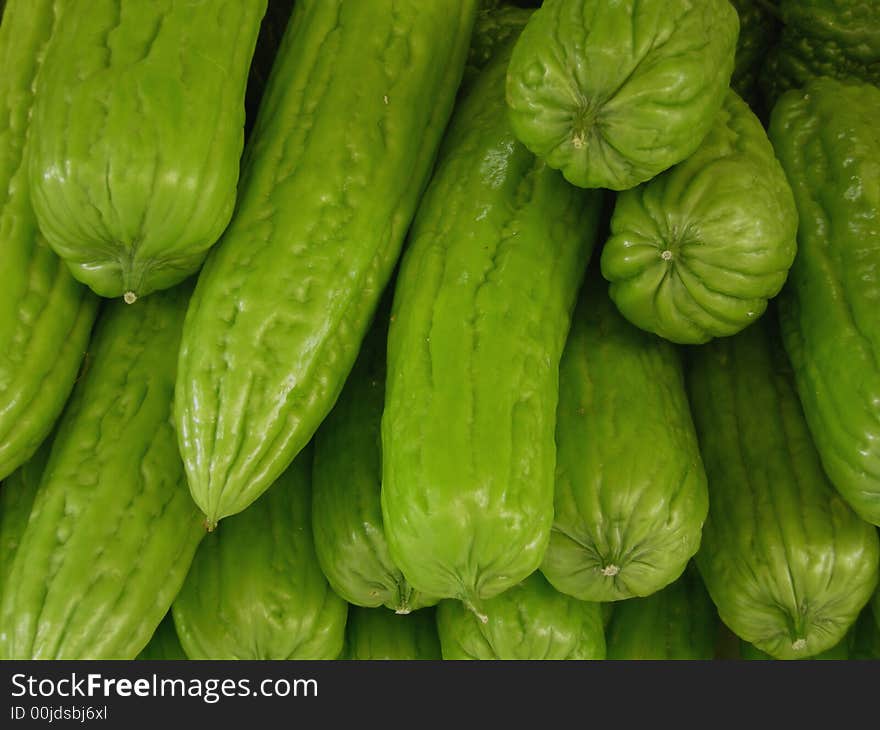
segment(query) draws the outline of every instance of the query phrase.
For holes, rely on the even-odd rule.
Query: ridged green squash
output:
[[[771,116],[770,136],[792,186],[800,217],[798,236],[799,251],[780,299],[779,312],[784,344],[793,365],[795,380],[808,424],[826,472],[841,495],[867,521],[880,525],[880,366],[877,355],[880,344],[880,320],[877,316],[877,302],[880,291],[876,275],[880,262],[880,154],[880,89],[869,85],[818,78],[801,91],[788,92],[777,104]]]
[[[877,586],[879,550],[877,530],[859,518],[835,491],[822,470],[794,388],[791,373],[772,318],[765,318],[734,337],[720,339],[691,351],[688,380],[692,409],[709,483],[710,508],[696,562],[722,620],[741,638],[779,659],[806,658],[830,649],[844,637]]]
[[[382,505],[385,530],[392,557],[412,586],[428,595],[464,599],[472,607],[518,583],[538,567],[549,539],[552,521],[558,367],[580,281],[595,238],[600,195],[577,190],[517,142],[507,121],[503,95],[509,46],[485,70],[456,109],[432,180],[419,208],[397,279],[389,334],[386,402],[382,422],[383,468]]]
[[[851,658],[851,638],[849,632],[836,644],[830,648],[820,653],[806,658],[813,660],[847,660]],[[740,654],[740,658],[747,660],[774,660],[774,657],[762,651],[744,640],[741,640]]]
[[[576,186],[628,190],[688,157],[708,132],[724,98],[733,70],[739,23],[737,13],[727,0],[545,0],[529,21],[516,44],[507,75],[507,94],[511,123],[518,139]]]
[[[52,439],[47,439],[30,459],[0,484],[0,605],[2,605],[2,597],[9,584],[8,580],[16,552],[29,519],[30,513],[49,454]]]
[[[484,2],[477,17],[474,27],[461,91],[466,90],[469,85],[490,62],[496,53],[506,44],[519,35],[534,11],[532,8],[524,8],[503,4],[497,6]]]
[[[441,652],[434,609],[430,608],[408,615],[398,615],[382,608],[376,609],[352,607],[349,612],[346,630],[346,645],[341,658],[351,660],[441,660]]]
[[[211,524],[244,509],[268,488],[312,437],[338,397],[394,265],[427,178],[462,75],[476,9],[476,0],[298,0],[277,56],[243,163],[238,207],[230,225],[204,267],[188,315],[181,352],[175,414],[191,491]]]
[[[314,441],[312,520],[316,553],[322,570],[336,593],[350,603],[365,607],[384,606],[399,613],[405,613],[438,602],[412,589],[392,559],[384,533],[380,498],[382,470],[381,421],[385,398],[385,354],[391,298],[386,296],[364,341],[354,367],[334,408],[317,432]]]
[[[146,299],[136,308],[117,301],[106,306],[91,341],[89,366],[76,385],[54,437],[51,452],[8,579],[15,591],[5,591],[0,609],[0,657],[10,659],[133,659],[147,644],[181,586],[197,546],[205,533],[202,519],[187,490],[171,417],[177,350],[191,287],[188,283]]]
[[[485,615],[481,618],[457,600],[443,600],[437,608],[437,623],[443,658],[447,660],[570,660],[605,659],[606,647],[600,604],[580,601],[555,591],[539,572],[535,572],[520,584],[485,602],[483,608]]]
[[[336,659],[342,650],[348,604],[332,591],[319,567],[314,548],[310,514],[312,454],[311,448],[304,450],[274,485],[245,511],[225,522],[201,544],[185,583],[173,605],[174,622],[183,648],[191,659],[240,659],[263,660],[300,659]]]
[[[37,228],[30,202],[25,148],[33,99],[33,87],[48,42],[66,2],[54,0],[10,0],[0,25],[0,207],[0,257],[4,284],[0,289],[0,479],[5,478],[28,460],[52,429],[74,385],[97,310],[97,298],[75,281],[65,266],[47,246]]]
[[[169,612],[158,626],[149,642],[135,659],[142,660],[156,660],[160,661],[175,660],[187,660],[188,658],[184,652],[176,633],[171,612]]]
[[[607,658],[617,660],[710,660],[714,658],[718,619],[716,610],[695,568],[689,567],[680,578],[665,588],[647,597],[621,601],[615,604],[611,622],[606,632]]]
[[[266,0],[152,0],[65,0],[66,8],[49,45],[39,79],[33,115],[33,139],[29,149],[30,190],[37,221],[49,244],[66,262],[75,277],[103,297],[125,297],[126,302],[181,282],[200,268],[209,247],[220,237],[233,212],[243,140],[245,84]]]
[[[737,43],[734,68],[731,80],[731,88],[754,107],[758,89],[758,79],[767,57],[768,50],[774,42],[778,32],[778,21],[764,0],[730,0],[737,12],[741,23]]]
[[[795,256],[798,217],[791,189],[761,122],[737,94],[730,89],[709,133],[692,156],[652,180],[618,196],[611,221],[611,235],[601,253],[602,274],[611,282],[610,293],[621,314],[638,326],[676,343],[700,344],[714,337],[733,335],[763,315],[769,300],[780,292]]]
[[[680,354],[670,343],[642,332],[619,316],[608,296],[607,287],[594,266],[583,285],[560,365],[556,434],[557,451],[553,530],[540,570],[556,589],[583,600],[605,602],[652,594],[677,579],[699,546],[702,526],[709,508],[706,480],[688,404]]]

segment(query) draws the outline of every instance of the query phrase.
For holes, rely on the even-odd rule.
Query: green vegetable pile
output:
[[[864,0],[547,0],[542,3],[465,0],[5,0],[0,27],[0,659],[880,659],[880,3]]]

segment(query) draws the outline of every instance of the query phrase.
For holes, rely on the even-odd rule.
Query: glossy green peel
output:
[[[877,586],[880,551],[876,529],[859,518],[835,491],[824,474],[795,391],[792,375],[772,318],[766,318],[733,337],[720,339],[690,351],[689,393],[709,484],[710,509],[696,561],[703,579],[724,623],[743,639],[779,659],[807,658],[831,648],[845,636]]]
[[[568,182],[583,187],[625,190],[645,181],[689,156],[708,132],[721,105],[732,75],[739,24],[737,13],[727,0],[619,0],[545,0],[529,21],[516,44],[507,74],[507,101],[515,136],[551,167],[561,170]]]
[[[698,344],[720,336],[731,336],[758,319],[783,285],[796,252],[797,211],[789,183],[758,118],[734,92],[730,90],[712,128],[695,153],[676,166],[643,185],[619,194],[611,221],[611,235],[601,254],[602,275],[611,282],[610,294],[621,313],[638,327],[677,343]]]
[[[880,525],[880,365],[877,358],[880,336],[877,302],[880,291],[876,273],[880,262],[880,155],[880,89],[868,84],[821,79],[813,81],[802,91],[791,91],[781,98],[771,116],[770,135],[793,188],[801,221],[798,235],[799,251],[779,305],[783,341],[793,366],[798,393],[824,469],[841,495],[865,520]]]
[[[557,449],[553,528],[540,570],[556,589],[583,600],[604,602],[650,595],[677,579],[699,546],[702,526],[709,508],[706,479],[687,399],[680,354],[672,345],[635,328],[619,315],[607,295],[607,285],[593,268],[584,283],[560,365],[556,434]]]
[[[40,76],[33,120],[33,142],[29,148],[30,190],[39,226],[51,246],[67,263],[74,276],[103,297],[124,297],[127,302],[179,283],[199,269],[210,246],[220,237],[233,212],[243,140],[245,84],[266,0],[149,0],[65,0],[66,9],[52,38]]]
[[[73,279],[66,267],[48,247],[38,229],[29,198],[26,145],[29,134],[35,80],[49,40],[67,3],[63,0],[10,0],[0,25],[0,207],[0,257],[4,282],[0,290],[0,480],[8,476],[29,459],[52,429],[72,389],[85,352],[97,309],[97,298]]]
[[[403,614],[438,601],[413,590],[392,559],[384,532],[380,499],[382,474],[381,419],[385,401],[386,349],[390,301],[387,297],[363,343],[355,365],[335,406],[316,433],[313,472],[312,517],[316,553],[322,570],[335,591],[348,602],[363,607],[384,606],[393,611]]]
[[[181,352],[175,416],[191,491],[210,524],[244,509],[275,481],[312,437],[338,397],[393,268],[428,176],[462,76],[477,0],[298,0],[277,56],[245,154],[237,210],[230,225],[202,271],[188,315]]]
[[[507,53],[502,53],[485,69],[455,110],[432,181],[421,202],[397,280],[389,333],[386,402],[382,421],[383,477],[381,501],[386,535],[393,559],[413,587],[428,595],[463,599],[477,610],[481,602],[520,582],[539,566],[549,539],[552,521],[558,367],[578,288],[594,241],[600,196],[574,188],[517,142],[508,123],[503,98]]]
[[[337,659],[343,647],[348,604],[332,591],[320,569],[314,548],[310,514],[312,453],[309,448],[300,455],[276,483],[246,511],[222,523],[201,545],[184,585],[173,605],[174,623],[183,648],[191,659],[234,660]]]
[[[346,647],[341,658],[351,660],[441,660],[441,652],[434,609],[430,608],[408,615],[399,615],[382,608],[374,609],[351,607],[349,613],[346,629]]]
[[[171,417],[176,358],[190,287],[189,283],[145,299],[137,308],[116,301],[105,308],[91,342],[88,368],[79,379],[59,425],[8,580],[14,590],[4,591],[0,611],[0,659],[133,659],[147,644],[181,586],[197,546],[205,533],[202,519],[187,490]]]
[[[556,592],[537,571],[520,584],[483,603],[484,616],[479,617],[460,602],[453,600],[442,601],[437,608],[437,623],[444,660],[584,660],[605,658],[606,648],[600,604],[580,601]]]

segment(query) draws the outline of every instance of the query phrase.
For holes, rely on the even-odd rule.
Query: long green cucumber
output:
[[[862,518],[880,526],[880,319],[877,315],[879,288],[876,273],[880,264],[880,135],[877,124],[880,114],[880,89],[870,85],[822,78],[808,84],[804,90],[787,92],[772,111],[769,135],[793,189],[799,214],[798,253],[780,298],[779,311],[784,344],[793,366],[798,393],[824,468],[835,487]]]
[[[386,536],[395,561],[413,587],[429,595],[463,599],[473,607],[521,581],[538,567],[549,539],[552,521],[558,367],[580,281],[595,237],[600,196],[575,189],[517,142],[507,120],[503,85],[509,46],[484,71],[455,111],[430,187],[423,198],[397,278],[389,336],[386,404],[382,422],[383,464],[382,505]]]
[[[188,660],[177,636],[173,621],[173,613],[169,612],[158,626],[149,642],[135,659],[142,660],[157,660],[161,661],[174,660]]]
[[[680,354],[674,346],[631,325],[617,311],[608,294],[608,286],[593,267],[583,286],[561,362],[556,434],[557,452],[553,531],[540,569],[556,589],[586,601],[612,601],[651,594],[677,579],[699,547],[702,526],[709,508],[706,479],[688,403]]]
[[[445,127],[463,71],[477,0],[298,0],[276,59],[244,159],[238,207],[232,222],[205,265],[188,313],[181,352],[176,416],[191,492],[211,523],[244,509],[269,487],[311,438],[334,404],[351,369],[381,293],[390,277]]]
[[[441,660],[441,652],[434,609],[430,608],[408,615],[398,615],[381,608],[376,609],[354,607],[349,610],[346,632],[346,646],[341,658],[352,660]]]
[[[695,568],[689,567],[678,580],[650,596],[617,602],[606,635],[607,659],[624,660],[709,660],[714,658],[718,619],[716,610]]]
[[[446,660],[474,659],[479,660],[514,660],[605,659],[606,645],[600,604],[581,601],[556,592],[539,572],[535,572],[524,581],[482,604],[485,614],[482,619],[457,600],[443,600],[437,608],[437,624],[443,656]]]
[[[182,646],[190,659],[248,659],[257,660],[304,659],[337,659],[343,647],[347,604],[331,590],[315,556],[310,514],[312,453],[310,448],[303,451],[275,484],[245,511],[225,521],[200,546],[186,580],[173,606],[174,621]]]
[[[26,149],[35,81],[49,40],[65,4],[64,0],[10,0],[0,25],[0,147],[0,255],[3,277],[0,289],[0,480],[6,477],[27,461],[52,429],[70,393],[86,349],[97,308],[97,299],[73,279],[66,267],[47,246],[36,225],[28,191]]]
[[[78,382],[58,426],[30,516],[10,571],[9,582],[16,590],[5,591],[0,606],[0,657],[10,659],[132,659],[146,645],[180,588],[198,544],[205,532],[200,515],[188,492],[171,418],[177,349],[191,286],[186,284],[146,299],[136,308],[117,301],[105,307],[90,346],[90,366]]]
[[[778,659],[807,658],[831,648],[844,637],[877,586],[879,549],[876,529],[859,518],[835,491],[823,471],[809,433],[773,317],[765,317],[738,334],[692,350],[688,378],[692,408],[709,484],[709,512],[696,562],[722,620],[741,638]]]
[[[8,580],[15,555],[28,521],[32,507],[49,454],[51,440],[47,439],[34,455],[23,465],[3,481],[0,487],[0,604],[2,604],[2,597],[8,585]]]
[[[130,304],[140,296],[175,285],[195,272],[230,220],[234,208],[245,117],[245,85],[266,0],[152,0],[64,0],[67,6],[49,45],[39,79],[33,115],[33,141],[29,148],[30,191],[38,223],[50,245],[67,263],[74,276],[105,298],[123,296]]]
[[[382,467],[380,427],[385,398],[385,354],[391,298],[386,297],[362,346],[355,365],[335,406],[316,434],[313,470],[312,517],[316,552],[321,568],[334,590],[349,603],[365,607],[384,606],[400,614],[437,602],[413,590],[391,557],[384,533],[380,500]]]

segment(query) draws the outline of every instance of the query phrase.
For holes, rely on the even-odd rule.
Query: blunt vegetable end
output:
[[[209,533],[213,532],[216,528],[217,524],[217,520],[212,520],[206,517],[203,523],[205,530]]]
[[[798,652],[803,651],[806,647],[807,643],[804,638],[797,638],[792,644],[792,649]]]
[[[123,296],[125,303],[130,305],[135,303],[138,299],[136,293],[132,291],[127,291]]]
[[[620,567],[614,564],[610,564],[601,569],[602,575],[606,577],[614,577],[618,575],[620,571]]]

